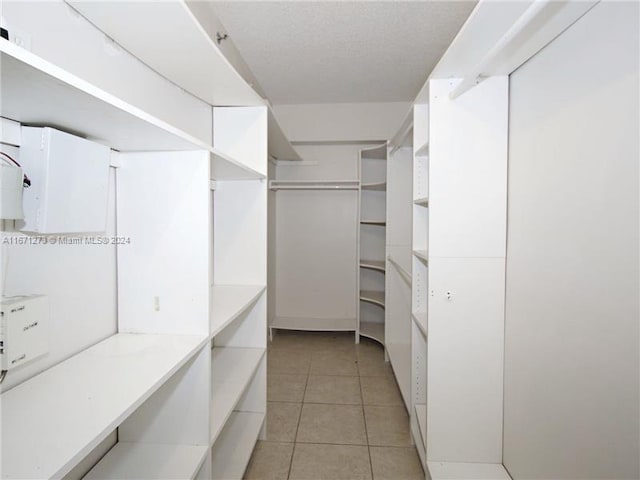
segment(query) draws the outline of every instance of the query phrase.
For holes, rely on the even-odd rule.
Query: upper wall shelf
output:
[[[212,154],[212,163],[217,179],[236,178],[265,178],[261,174],[199,140],[167,123],[158,119],[31,53],[5,40],[0,38],[1,86],[0,115],[26,125],[49,126],[103,143],[113,149],[126,152],[151,151],[207,150]]]
[[[2,433],[5,439],[10,438],[10,442],[2,442],[2,478],[62,478],[161,386],[206,343],[206,337],[176,335],[116,334],[2,394]]]

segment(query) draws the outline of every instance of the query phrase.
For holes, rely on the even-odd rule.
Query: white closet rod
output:
[[[281,181],[275,181],[271,180],[269,184],[269,189],[272,190],[346,190],[359,190],[359,182],[355,181],[289,181],[285,182]]]
[[[388,261],[389,259],[390,264],[394,266],[398,271],[399,272],[402,279],[410,286],[412,285],[412,279],[411,275],[390,256],[387,257]]]

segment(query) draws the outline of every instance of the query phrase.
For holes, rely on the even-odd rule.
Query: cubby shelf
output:
[[[383,345],[385,344],[385,328],[384,323],[377,323],[364,321],[360,321],[360,335],[377,341]]]
[[[0,38],[1,86],[1,115],[24,124],[35,125],[53,125],[57,128],[71,132],[82,132],[86,136],[119,151],[160,151],[205,150],[211,152],[213,179],[261,179],[265,176],[198,139],[99,88],[80,78],[5,40]]]
[[[212,352],[212,408],[211,425],[212,443],[215,442],[225,424],[230,417],[234,408],[251,381],[265,355],[266,350],[262,348],[246,348],[224,347],[222,348],[214,348]]]
[[[206,446],[118,442],[83,479],[88,480],[155,479],[178,480],[194,478],[202,465],[210,448]]]
[[[376,260],[362,260],[361,258],[360,263],[360,268],[361,268],[380,271],[381,272],[385,272],[386,269],[385,262],[381,260],[380,261]]]
[[[414,250],[413,253],[415,257],[426,263],[428,262],[428,251],[426,250]]]
[[[383,308],[385,307],[385,295],[383,291],[361,290],[360,293],[360,300],[377,305]]]
[[[48,478],[64,476],[98,444],[191,358],[207,341],[206,337],[178,335],[128,334],[118,333],[2,394],[2,433],[4,438],[12,441],[2,441],[3,476],[7,478]]]
[[[263,426],[265,417],[264,413],[234,412],[230,417],[224,429],[213,448],[212,480],[241,480],[249,462],[254,445]]]
[[[211,289],[211,293],[210,297],[211,301],[210,313],[211,329],[211,336],[215,336],[235,320],[259,298],[266,288],[264,285],[214,285]]]
[[[386,191],[386,186],[387,186],[386,182],[378,182],[376,183],[365,183],[361,184],[361,189],[367,191]]]
[[[426,338],[427,336],[427,313],[422,312],[420,313],[412,313],[412,318],[422,335]]]

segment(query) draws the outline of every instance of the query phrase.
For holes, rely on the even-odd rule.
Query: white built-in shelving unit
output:
[[[386,196],[387,188],[386,173],[387,143],[377,146],[364,148],[360,152],[359,164],[360,178],[358,248],[358,297],[356,337],[357,343],[363,335],[385,345],[384,311],[385,307],[385,277],[386,269],[385,244],[387,219],[386,210]]]
[[[50,126],[82,135],[113,148],[112,165],[116,169],[117,232],[132,241],[117,247],[118,332],[7,391],[0,398],[2,449],[1,478],[60,478],[71,472],[104,440],[117,431],[117,442],[85,476],[94,479],[242,478],[256,440],[264,432],[266,408],[267,176],[269,108],[234,75],[227,64],[213,76],[188,75],[215,91],[215,101],[238,106],[210,107],[214,127],[212,143],[203,142],[42,58],[3,39],[0,43],[2,96],[0,115],[23,124]],[[150,15],[142,22],[136,21],[150,8],[185,9],[183,1],[164,4],[147,4],[120,16],[118,6],[87,7],[96,26],[110,31],[114,40],[125,42],[123,23],[134,20],[140,29],[152,28],[149,20],[163,22],[167,17]],[[173,16],[184,33],[202,34],[195,23],[184,24],[185,17]],[[222,59],[213,43],[199,53]],[[275,141],[281,152],[287,149],[281,138]],[[152,66],[161,71],[165,55]],[[126,47],[139,52],[135,38]],[[229,82],[218,89],[221,74]],[[183,89],[198,88],[186,82]],[[172,78],[178,84],[186,79]]]

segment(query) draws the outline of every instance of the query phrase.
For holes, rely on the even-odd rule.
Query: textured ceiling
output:
[[[409,101],[414,99],[428,75],[453,39],[475,5],[475,1],[370,1],[344,1],[338,2],[316,1],[216,1],[211,6],[271,102],[276,104]]]

